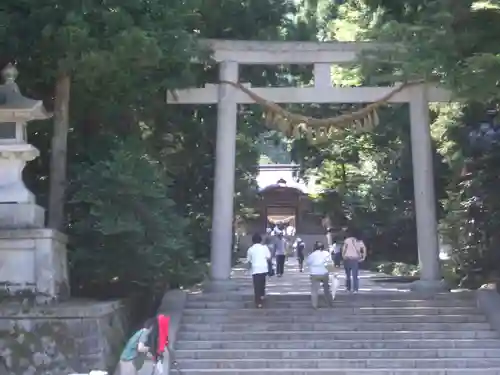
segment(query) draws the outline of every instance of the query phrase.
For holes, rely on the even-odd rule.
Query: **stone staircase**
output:
[[[474,296],[469,293],[450,293],[438,295],[431,299],[423,299],[407,291],[403,286],[383,285],[373,281],[378,275],[367,272],[362,273],[360,295],[350,295],[342,291],[337,294],[334,308],[321,308],[315,311],[310,307],[308,275],[297,272],[294,260],[290,260],[284,278],[271,277],[265,309],[258,310],[253,307],[251,292],[251,278],[241,269],[235,269],[233,278],[240,290],[228,293],[193,294],[189,296],[175,348],[182,375],[213,375],[217,374],[238,375],[276,374],[299,375],[327,374],[332,375],[352,375],[359,374],[384,375],[500,375],[500,336],[492,330],[482,314],[476,309]]]

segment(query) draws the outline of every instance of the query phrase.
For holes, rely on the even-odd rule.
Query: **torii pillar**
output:
[[[216,147],[213,211],[211,239],[211,265],[210,270],[211,286],[216,289],[229,287],[229,281],[231,273],[234,201],[235,166],[236,150],[237,120],[237,105],[235,93],[236,89],[226,84],[219,84],[218,89],[218,101]],[[231,61],[222,61],[219,65],[219,74],[220,80],[239,82],[239,63]]]
[[[437,226],[435,184],[433,166],[433,155],[427,91],[427,87],[422,85],[411,88],[411,95],[409,103],[410,108],[411,140],[414,188],[414,200],[416,215],[417,239],[420,268],[420,280],[412,283],[411,288],[416,291],[429,292],[444,290],[446,286],[442,280],[439,253],[440,255]]]

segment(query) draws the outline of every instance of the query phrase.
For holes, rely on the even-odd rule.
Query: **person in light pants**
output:
[[[318,290],[321,284],[322,285],[325,298],[327,303],[330,307],[333,306],[333,299],[330,288],[329,281],[329,268],[333,268],[333,264],[330,253],[326,251],[324,245],[320,242],[316,242],[314,246],[313,251],[307,258],[306,262],[310,272],[311,288],[311,301],[313,308],[318,309]]]

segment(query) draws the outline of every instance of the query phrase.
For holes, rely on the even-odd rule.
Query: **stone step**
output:
[[[179,375],[277,375],[500,375],[500,335],[491,328],[476,306],[475,297],[472,293],[442,293],[429,298],[391,286],[385,288],[373,282],[375,275],[362,271],[361,294],[352,295],[342,290],[338,291],[333,308],[312,309],[310,305],[310,282],[307,274],[300,274],[288,267],[284,278],[269,278],[264,309],[254,309],[251,278],[238,270],[232,280],[239,290],[226,293],[189,294],[175,346],[180,368]],[[320,297],[320,306],[324,306],[325,300]]]
[[[469,293],[454,293],[452,298],[449,293],[444,294],[440,294],[427,298],[421,295],[413,293],[403,293],[399,295],[393,293],[381,292],[375,294],[371,293],[361,293],[357,295],[353,295],[346,293],[340,292],[336,295],[336,299],[340,301],[350,301],[356,298],[365,301],[377,301],[381,299],[385,301],[452,301],[453,303],[459,300],[468,302],[474,304],[475,300],[474,296]],[[188,301],[206,301],[210,302],[219,301],[252,301],[253,295],[250,293],[232,292],[226,293],[213,293],[191,294],[187,296]],[[278,300],[283,300],[288,302],[299,301],[308,301],[310,298],[310,288],[306,287],[303,294],[296,293],[298,289],[294,288],[295,294],[288,294],[273,292],[268,292],[266,297]]]
[[[266,289],[266,294],[280,294],[278,293],[287,294],[285,293],[294,294],[306,294],[310,292],[310,281],[308,280],[301,283],[288,283],[285,285],[271,285],[267,284]],[[369,295],[374,297],[378,295],[384,296],[388,295],[388,290],[383,288],[378,289],[373,287],[373,285],[367,285],[361,284],[359,290],[359,294],[364,295]],[[230,291],[227,293],[236,294],[236,292],[240,292],[245,295],[251,295],[253,291],[253,286],[251,281],[244,283],[238,283],[234,284]],[[340,284],[337,290],[340,295],[350,295],[346,289],[343,280],[340,280]],[[418,298],[427,297],[423,294],[418,294]],[[408,292],[406,291],[402,291],[401,294]]]
[[[478,313],[465,315],[455,314],[427,315],[423,314],[419,315],[356,315],[349,314],[343,315],[337,314],[337,310],[333,311],[335,312],[328,315],[319,315],[315,314],[303,315],[268,315],[262,320],[268,323],[322,323],[326,322],[333,323],[349,321],[350,322],[382,323],[386,322],[399,323],[474,323],[486,322],[486,317]],[[210,323],[214,324],[223,323],[234,323],[247,324],[249,320],[248,316],[232,315],[189,315],[183,317],[182,322],[187,324],[202,323]]]
[[[394,369],[390,368],[382,369],[364,369],[360,368],[348,369],[343,368],[315,369],[300,368],[292,369],[285,368],[281,369],[277,368],[271,369],[208,369],[182,370],[177,373],[180,375],[236,375],[273,375],[277,374],[282,375],[500,375],[500,368],[482,368],[478,374],[478,369],[462,369],[450,368],[446,369],[422,368],[417,369],[413,368],[401,369]]]
[[[291,316],[295,317],[310,316],[318,317],[321,316],[344,315],[348,316],[355,315],[450,315],[465,314],[470,315],[479,314],[477,308],[473,307],[383,307],[366,307],[362,306],[354,307],[347,307],[340,305],[333,308],[314,310],[309,306],[305,307],[301,307],[274,309],[261,309],[249,308],[236,310],[219,308],[210,309],[198,308],[186,308],[183,312],[183,316],[211,316],[216,315],[229,317],[233,316],[250,319],[262,318],[270,316]]]
[[[310,287],[310,277],[306,275],[305,278],[302,277],[295,279],[298,275],[293,275],[294,278],[274,279],[276,278],[268,279],[266,286],[266,291],[287,290],[294,288],[306,289]],[[392,291],[396,291],[399,293],[409,293],[409,284],[405,283],[405,284],[392,283],[389,285],[376,282],[364,282],[364,280],[360,280],[360,290],[362,291],[386,294]],[[248,276],[245,278],[239,278],[231,280],[231,293],[240,288],[247,291],[253,287],[252,277]],[[342,276],[338,276],[340,288],[344,288],[346,278]]]
[[[335,300],[334,307],[392,307],[396,308],[403,307],[475,307],[472,302],[460,300],[455,301],[441,300],[418,301],[396,300],[390,301],[382,300],[364,301],[360,299],[355,299],[348,301],[341,301]],[[217,309],[226,308],[230,308],[237,309],[254,307],[254,301],[187,301],[185,308],[213,308]],[[299,301],[280,301],[269,298],[264,301],[265,307],[288,308],[303,308],[311,306],[310,298]],[[324,304],[321,297],[320,301]]]
[[[429,359],[425,358],[401,359],[401,358],[389,360],[385,358],[361,359],[303,359],[290,358],[271,360],[266,359],[202,360],[188,360],[179,362],[180,366],[183,370],[196,369],[300,369],[378,369],[397,369],[401,368],[406,369],[455,369],[473,368],[479,371],[491,368],[500,368],[500,358],[449,358]]]
[[[488,331],[492,329],[488,323],[460,323],[462,324],[440,322],[436,323],[395,323],[379,322],[375,324],[371,322],[345,322],[339,323],[266,323],[253,323],[247,328],[245,324],[237,323],[223,323],[219,324],[201,323],[197,323],[183,324],[181,330],[186,333],[193,332],[221,332],[236,333],[241,332],[243,327],[246,331],[257,332],[267,332],[270,334],[281,331],[294,331],[298,332],[307,331],[325,331],[333,329],[337,331],[364,331],[368,332],[373,331],[421,331],[465,331],[469,330],[476,331]]]
[[[392,360],[395,359],[412,359],[463,358],[496,358],[500,357],[500,348],[490,349],[486,348],[466,349],[320,349],[298,349],[290,350],[270,349],[210,350],[176,350],[176,358],[179,360],[217,360],[221,359],[226,360],[234,359],[238,360],[243,359],[273,360],[298,359],[308,360],[313,359],[361,359],[384,358]]]
[[[229,341],[259,341],[267,338],[271,338],[277,341],[284,340],[391,340],[422,339],[440,339],[444,340],[463,339],[487,339],[498,338],[497,332],[491,330],[469,331],[427,331],[419,330],[410,332],[406,331],[340,331],[336,330],[310,331],[273,331],[271,335],[267,335],[263,332],[247,332],[242,329],[238,332],[187,332],[181,329],[176,339],[192,341],[198,340],[207,341],[211,340],[218,341],[226,340]]]
[[[344,340],[315,340],[307,341],[303,340],[291,341],[279,341],[273,340],[269,336],[267,340],[245,341],[180,341],[175,344],[176,350],[205,350],[209,349],[220,350],[278,350],[296,350],[305,349],[328,350],[334,349],[338,350],[359,349],[452,349],[484,348],[500,349],[500,340],[492,339],[416,339],[394,340],[363,340],[358,341],[346,339]]]

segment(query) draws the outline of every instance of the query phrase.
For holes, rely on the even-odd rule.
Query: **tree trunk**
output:
[[[51,146],[50,183],[49,197],[48,226],[53,229],[62,230],[65,224],[64,213],[66,182],[67,154],[67,140],[69,125],[69,112],[70,90],[71,83],[69,74],[61,74],[56,81],[54,111],[54,128]]]
[[[342,177],[342,183],[344,191],[344,193],[347,189],[347,177],[346,166],[344,162],[341,163]]]

